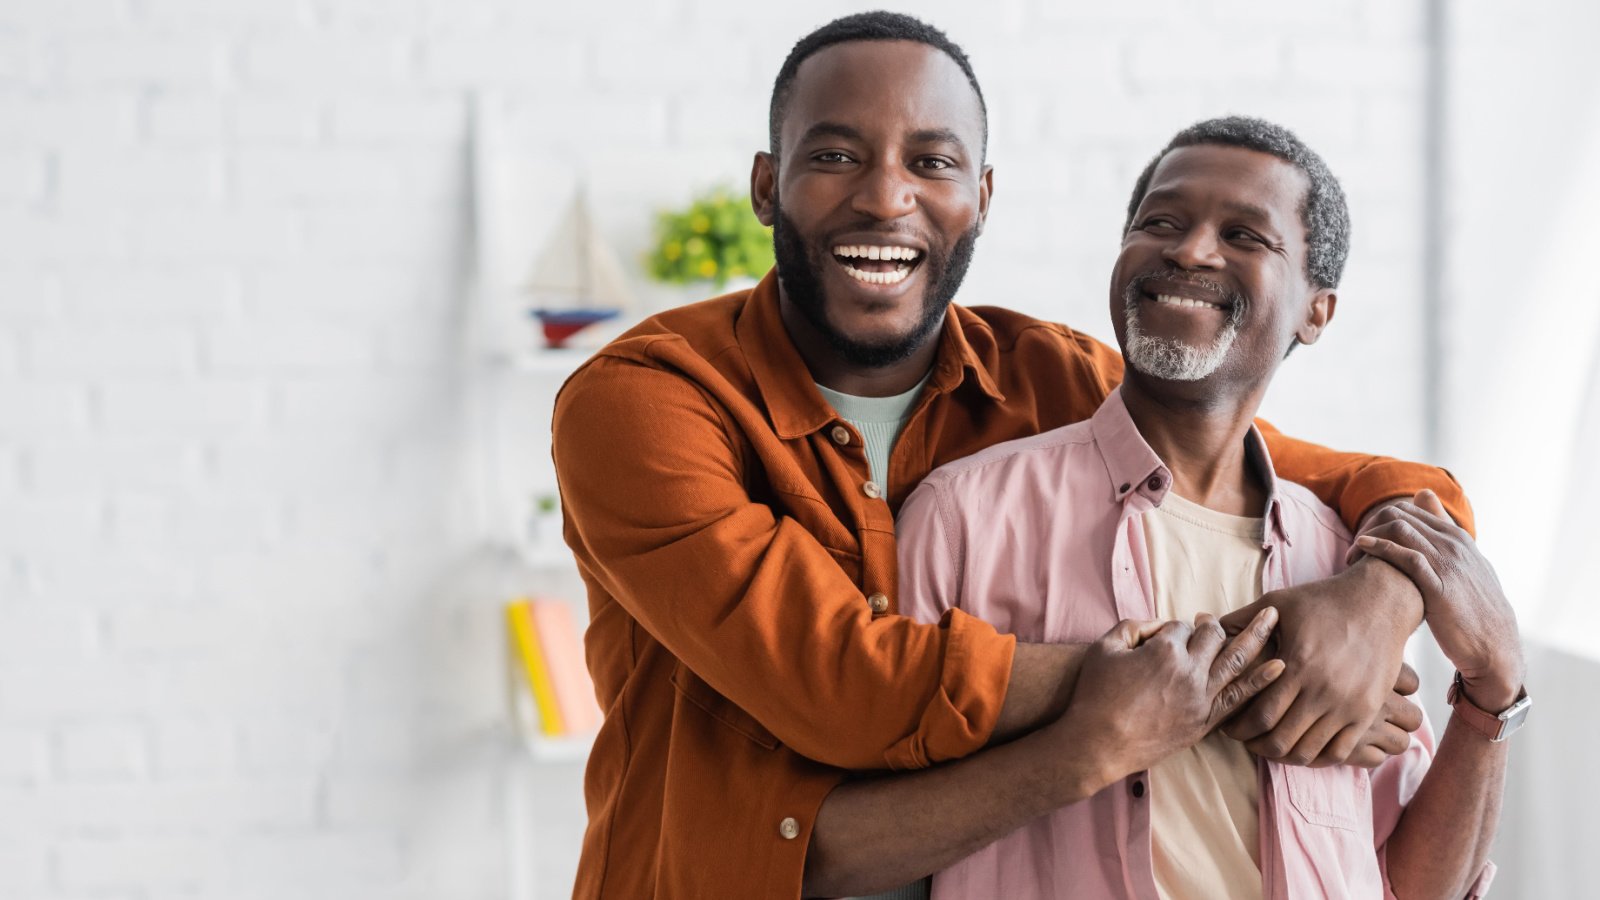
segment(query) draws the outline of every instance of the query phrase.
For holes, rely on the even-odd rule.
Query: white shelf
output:
[[[504,355],[498,358],[498,362],[509,369],[518,372],[547,375],[566,375],[575,370],[596,352],[596,348],[564,348],[560,349],[542,349]]]
[[[585,734],[552,738],[539,735],[521,735],[522,745],[529,758],[542,763],[585,762],[593,745],[594,734]]]

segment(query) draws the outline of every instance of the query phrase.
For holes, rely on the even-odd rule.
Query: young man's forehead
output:
[[[781,128],[785,142],[798,139],[821,121],[856,129],[862,133],[886,126],[885,112],[892,113],[905,138],[927,138],[941,133],[960,135],[964,144],[982,145],[983,111],[976,92],[957,62],[937,47],[910,41],[850,41],[826,47],[805,60],[798,69]]]

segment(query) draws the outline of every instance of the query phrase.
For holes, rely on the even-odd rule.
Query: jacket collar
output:
[[[775,267],[751,290],[735,327],[736,337],[779,437],[786,440],[806,436],[837,420],[839,414],[821,397],[809,370],[785,328],[779,308],[777,275]],[[934,391],[947,394],[970,378],[987,397],[997,402],[1005,401],[989,368],[999,363],[989,326],[963,308],[952,304],[947,311],[929,384]],[[983,334],[981,343],[991,351],[982,359],[965,333],[970,329]]]

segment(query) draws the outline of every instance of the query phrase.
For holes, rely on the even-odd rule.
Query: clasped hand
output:
[[[1506,598],[1493,568],[1469,535],[1451,520],[1433,492],[1424,490],[1411,501],[1402,501],[1380,510],[1356,542],[1356,549],[1388,562],[1409,576],[1422,593],[1425,619],[1442,652],[1460,672],[1469,698],[1486,710],[1499,711],[1514,702],[1523,684],[1524,664],[1514,611]]]
[[[1195,744],[1284,671],[1281,660],[1258,660],[1277,620],[1277,612],[1269,607],[1260,611],[1244,630],[1230,639],[1216,618],[1202,613],[1193,623],[1124,620],[1091,645],[1084,657],[1069,705],[1057,725],[1065,729],[1081,750],[1100,763],[1101,785],[1150,767],[1175,752]]]

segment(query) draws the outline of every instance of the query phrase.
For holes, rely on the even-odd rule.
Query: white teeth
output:
[[[912,267],[902,264],[892,271],[878,272],[870,272],[861,270],[848,266],[842,267],[849,275],[859,281],[870,284],[891,285],[901,282],[909,275]]]
[[[1155,299],[1159,304],[1187,308],[1202,308],[1223,309],[1222,305],[1169,295],[1155,295]]]
[[[833,253],[838,256],[846,258],[862,258],[874,260],[915,260],[920,256],[920,252],[912,248],[883,245],[842,245],[833,248]]]

